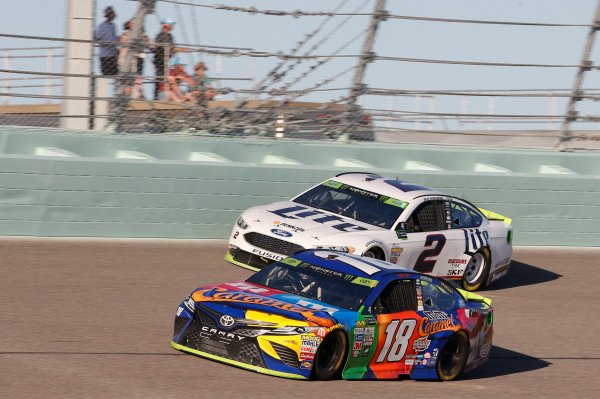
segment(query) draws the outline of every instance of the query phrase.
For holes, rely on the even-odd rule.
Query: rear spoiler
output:
[[[478,208],[488,220],[497,220],[504,221],[506,224],[511,225],[512,221],[512,219],[506,217],[496,213],[480,208]]]
[[[491,306],[492,299],[488,298],[487,298],[478,294],[461,289],[457,288],[457,289],[467,301],[480,302],[485,303],[489,306]]]

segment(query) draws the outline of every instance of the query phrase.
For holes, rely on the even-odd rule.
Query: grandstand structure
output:
[[[357,140],[459,144],[474,144],[555,148],[559,150],[595,150],[600,148],[600,130],[595,127],[600,118],[593,105],[600,97],[600,88],[594,88],[594,79],[585,80],[600,68],[593,59],[596,32],[600,26],[600,2],[590,12],[587,20],[559,23],[539,21],[534,14],[521,21],[481,20],[402,15],[386,0],[343,0],[327,3],[330,9],[265,9],[227,4],[216,5],[197,0],[137,0],[134,26],[127,42],[118,44],[130,50],[118,76],[109,78],[98,73],[97,43],[92,32],[101,20],[96,1],[68,0],[66,12],[67,34],[63,37],[23,35],[12,32],[1,33],[3,62],[0,80],[0,125],[64,128],[121,134],[187,134],[191,136],[253,136],[266,138],[353,141]],[[386,41],[386,26],[403,23],[428,27],[444,25],[477,26],[482,29],[526,27],[538,31],[578,30],[582,41],[570,45],[584,50],[570,62],[514,61],[507,55],[496,61],[477,60],[477,52],[468,60],[435,57],[423,58],[402,57],[376,45]],[[142,41],[142,27],[160,20],[159,5],[170,8],[180,22],[177,46],[189,50],[183,56],[189,63],[204,60],[215,66],[211,78],[218,93],[216,100],[179,103],[152,100],[150,93],[156,79],[149,61],[143,75],[137,76],[131,69],[131,55],[151,51]],[[449,68],[448,82],[457,68],[503,69],[536,71],[563,70],[572,77],[561,88],[549,81],[545,87],[517,88],[495,87],[494,73],[490,73],[488,85],[475,88],[437,88],[415,89],[415,82],[404,88],[394,82],[384,85],[367,73],[384,65],[408,65]],[[240,15],[249,19],[257,15],[302,22],[307,29],[293,48],[283,51],[265,49],[263,42],[250,47],[233,41],[224,45],[204,44],[199,15],[206,12]],[[248,66],[242,75],[224,76],[221,65],[229,60],[244,60]],[[142,78],[147,99],[131,99],[127,93],[135,78]],[[500,101],[536,105],[516,106],[507,112],[497,111]],[[269,68],[258,77],[251,66],[259,60]],[[28,41],[32,46],[18,47],[9,45],[15,39]]]

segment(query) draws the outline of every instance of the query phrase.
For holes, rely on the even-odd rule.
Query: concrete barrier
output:
[[[337,173],[354,170],[373,172],[432,187],[467,199],[482,207],[512,218],[515,231],[514,245],[598,246],[600,242],[600,154],[471,147],[365,143],[355,144],[179,136],[117,136],[49,130],[43,132],[7,127],[0,129],[0,235],[104,237],[227,238],[236,218],[245,208],[287,198]]]

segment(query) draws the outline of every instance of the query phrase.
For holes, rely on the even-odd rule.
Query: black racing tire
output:
[[[348,346],[348,340],[346,334],[340,330],[334,330],[328,334],[320,344],[314,359],[311,378],[315,380],[329,380],[340,376],[347,356]]]
[[[469,342],[467,334],[463,331],[458,331],[457,333],[450,337],[439,354],[438,361],[436,365],[436,370],[440,379],[445,381],[449,381],[455,379],[463,371],[469,350]]]
[[[383,252],[380,248],[376,247],[372,247],[365,251],[362,256],[375,259],[384,260],[384,257]]]
[[[465,290],[472,292],[484,287],[488,278],[490,267],[490,252],[488,247],[482,248],[473,255],[467,264],[462,279],[462,285]]]

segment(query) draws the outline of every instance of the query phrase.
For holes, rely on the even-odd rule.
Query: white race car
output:
[[[225,259],[234,264],[254,270],[259,270],[300,250],[318,248],[373,257],[436,276],[451,279],[460,279],[465,290],[474,291],[506,275],[509,269],[512,255],[512,233],[511,220],[495,213],[481,209],[464,200],[418,185],[374,174],[350,172],[341,174],[308,190],[289,201],[283,201],[248,209],[238,218],[231,234]]]

